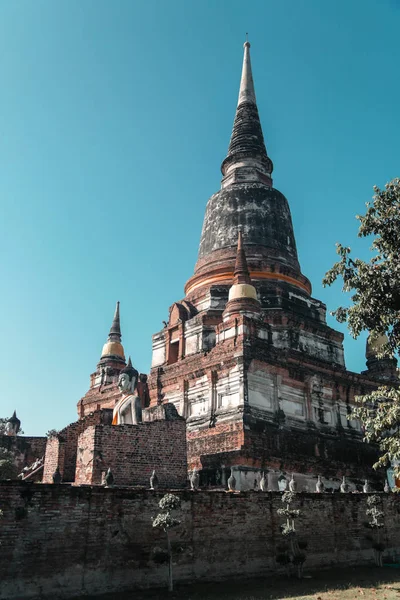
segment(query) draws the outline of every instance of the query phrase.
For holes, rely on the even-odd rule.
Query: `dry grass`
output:
[[[168,598],[176,600],[400,600],[400,569],[390,568],[372,568],[339,569],[315,572],[311,578],[306,578],[301,581],[282,577],[210,583],[200,583],[188,586],[178,586],[172,594],[168,594],[167,589],[119,594],[109,594],[96,600],[164,600]],[[89,600],[86,595],[85,600]]]

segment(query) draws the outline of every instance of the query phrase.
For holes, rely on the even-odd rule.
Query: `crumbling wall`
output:
[[[88,427],[80,435],[77,442],[78,451],[75,480],[75,484],[101,484],[103,475],[107,469],[111,468],[116,484],[125,486],[140,485],[148,487],[151,474],[155,469],[161,488],[185,488],[187,481],[186,427],[184,418],[171,421],[161,420],[141,423],[137,425],[96,425]]]
[[[96,424],[105,423],[111,423],[112,417],[112,410],[105,409],[96,411],[62,429],[57,435],[50,438],[47,443],[44,466],[43,479],[43,483],[52,483],[52,475],[58,465],[64,482],[73,482],[75,478],[78,436],[88,427]]]

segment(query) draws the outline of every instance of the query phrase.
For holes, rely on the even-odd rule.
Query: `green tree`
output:
[[[287,491],[282,496],[282,501],[285,505],[285,508],[281,508],[277,510],[278,515],[286,517],[286,522],[281,525],[281,532],[287,542],[281,548],[285,551],[277,557],[277,561],[288,566],[293,565],[297,570],[297,575],[299,579],[303,577],[303,566],[306,559],[305,553],[301,551],[306,545],[299,542],[295,525],[295,520],[300,516],[301,512],[299,509],[295,509],[291,506],[297,496],[296,492]]]
[[[337,244],[337,253],[340,258],[326,274],[323,280],[324,285],[330,285],[340,278],[343,282],[342,291],[352,294],[350,307],[340,306],[332,313],[340,323],[346,322],[351,335],[356,339],[362,331],[368,331],[372,342],[382,335],[387,336],[387,342],[380,347],[379,358],[391,358],[395,356],[400,347],[400,179],[396,178],[389,182],[382,190],[375,186],[373,200],[367,203],[366,215],[356,217],[360,223],[358,237],[373,237],[371,248],[372,255],[368,261],[351,257],[351,248]],[[400,459],[400,392],[396,385],[383,385],[371,393],[356,397],[356,406],[351,417],[360,419],[364,427],[366,442],[377,442],[381,451],[380,459],[374,465],[374,469]],[[395,466],[395,473],[400,476],[400,468]]]
[[[57,437],[59,433],[59,431],[55,429],[49,429],[46,434],[47,438],[50,438]]]
[[[181,522],[173,516],[172,512],[178,510],[181,505],[180,499],[178,496],[171,494],[167,494],[159,501],[159,507],[162,511],[152,520],[153,527],[159,528],[165,532],[167,540],[168,561],[169,567],[168,590],[172,592],[173,590],[172,554],[170,537],[169,533],[170,529],[177,527]]]
[[[11,452],[4,448],[0,447],[0,480],[15,479],[17,475],[17,471],[14,462],[14,458]]]
[[[368,509],[366,510],[366,514],[369,519],[368,525],[375,533],[375,539],[372,540],[372,544],[374,551],[374,557],[376,565],[382,567],[383,565],[383,552],[385,548],[381,538],[381,531],[384,526],[384,514],[382,504],[382,499],[377,495],[368,495],[367,501]]]

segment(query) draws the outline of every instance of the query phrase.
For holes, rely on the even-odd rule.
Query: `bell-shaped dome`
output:
[[[120,342],[116,341],[107,341],[104,345],[102,350],[101,359],[108,357],[115,356],[119,357],[125,360],[124,350],[122,345]]]
[[[256,101],[250,58],[250,44],[247,40],[245,44],[238,103],[228,153],[221,166],[222,174],[221,189],[212,196],[207,203],[201,236],[198,257],[194,273],[185,286],[185,295],[196,297],[200,288],[206,289],[213,285],[228,285],[232,280],[235,262],[238,233],[242,230],[245,240],[247,261],[252,280],[256,282],[270,280],[299,288],[307,294],[311,294],[311,285],[307,278],[301,273],[289,205],[284,195],[273,187],[272,176],[273,164],[267,153]]]

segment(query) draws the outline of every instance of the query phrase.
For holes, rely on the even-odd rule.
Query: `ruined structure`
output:
[[[88,392],[78,403],[78,420],[46,438],[20,437],[20,422],[14,413],[0,438],[0,449],[13,455],[24,481],[0,481],[0,545],[5,559],[0,566],[0,598],[52,598],[62,592],[64,598],[164,585],[167,566],[160,561],[166,536],[151,525],[164,490],[175,489],[182,501],[181,524],[172,538],[176,578],[183,582],[247,576],[264,576],[284,569],[278,562],[282,520],[277,513],[282,497],[277,491],[316,492],[301,494],[300,538],[307,546],[307,568],[372,564],[373,549],[365,528],[366,496],[372,488],[383,490],[382,476],[370,470],[376,457],[374,446],[363,444],[359,423],[347,419],[355,395],[374,388],[381,382],[397,381],[395,359],[379,359],[379,351],[386,338],[367,342],[367,369],[359,375],[345,369],[342,334],[327,326],[325,305],[311,296],[311,282],[301,273],[288,203],[282,193],[272,187],[272,163],[267,154],[257,108],[249,54],[250,44],[246,41],[238,105],[227,157],[222,164],[222,187],[208,202],[195,272],[185,286],[185,297],[170,308],[168,324],[153,336],[153,358],[149,381],[135,370],[122,347],[119,303]],[[383,536],[387,562],[399,562],[399,494],[382,494]],[[348,494],[363,483],[364,494]],[[187,490],[189,467],[191,491]],[[333,488],[343,493],[328,494]]]
[[[71,483],[77,485],[103,485],[106,472],[111,468],[117,486],[140,486],[149,487],[149,482],[152,471],[156,469],[161,488],[186,488],[187,479],[186,422],[174,411],[168,411],[168,404],[156,409],[146,409],[145,422],[137,424],[126,424],[112,425],[113,410],[109,409],[99,409],[69,425],[49,438],[46,447],[42,483],[52,483],[54,473],[58,469],[61,474],[63,483]]]
[[[396,380],[396,360],[378,358],[381,339],[367,344],[367,369],[359,375],[345,368],[342,334],[326,325],[326,305],[312,297],[311,283],[300,269],[289,205],[284,195],[272,186],[273,165],[266,149],[257,106],[250,60],[250,44],[246,41],[238,102],[228,152],[221,166],[222,176],[221,189],[208,200],[194,273],[185,286],[185,297],[172,305],[164,328],[153,336],[153,355],[149,381],[126,360],[122,343],[119,302],[95,372],[90,377],[90,388],[78,404],[78,420],[48,440],[42,480],[50,483],[57,468],[66,482],[100,484],[106,469],[111,468],[119,484],[130,485],[147,480],[153,470],[169,458],[168,427],[180,440],[171,450],[180,465],[176,452],[184,453],[190,471],[199,472],[201,485],[226,487],[230,476],[238,491],[256,488],[265,472],[263,486],[270,490],[285,489],[292,472],[299,490],[314,491],[317,475],[323,475],[326,487],[338,489],[343,476],[347,476],[351,490],[367,478],[376,482],[377,474],[370,469],[377,456],[374,446],[363,444],[360,424],[347,418],[355,395],[373,389],[379,382]],[[133,448],[147,443],[149,447],[160,448],[159,457],[153,449],[144,469],[135,462],[137,473],[125,459],[137,460]],[[187,446],[181,439],[185,432],[182,417],[186,420]],[[183,485],[182,470],[174,480]],[[18,423],[10,424],[9,429],[16,432]],[[166,421],[182,423],[167,426]]]
[[[151,405],[172,402],[187,420],[189,467],[201,470],[203,482],[218,484],[226,479],[232,469],[239,489],[252,488],[263,470],[269,470],[269,489],[278,489],[278,478],[285,472],[294,472],[303,489],[314,489],[316,473],[338,480],[344,474],[360,482],[364,476],[372,477],[370,470],[375,454],[373,447],[362,444],[359,423],[347,419],[354,396],[374,387],[376,381],[396,377],[396,362],[378,360],[375,349],[369,348],[367,370],[360,375],[346,370],[343,349],[343,335],[326,324],[326,305],[311,296],[311,283],[300,269],[289,205],[283,194],[272,186],[273,164],[267,153],[257,106],[250,60],[250,44],[246,41],[238,102],[228,153],[221,166],[222,176],[221,189],[208,200],[194,274],[185,285],[185,297],[171,306],[167,326],[153,336],[153,354],[150,381]]]

